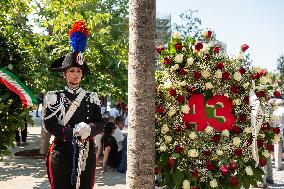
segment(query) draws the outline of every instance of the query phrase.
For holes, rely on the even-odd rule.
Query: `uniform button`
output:
[[[89,112],[89,110],[86,111]]]
[[[86,118],[89,119],[89,117]]]
[[[89,107],[89,105],[86,106]]]

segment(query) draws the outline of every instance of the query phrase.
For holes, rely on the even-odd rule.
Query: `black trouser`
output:
[[[22,142],[26,142],[27,134],[27,124],[28,126],[27,122],[25,122],[25,126],[24,129],[19,129],[21,130],[17,129],[16,132],[16,142],[20,142],[21,141],[20,138],[20,131],[21,133]]]
[[[51,145],[47,158],[47,171],[50,183],[52,189],[75,189],[75,185],[71,185],[72,162],[72,146],[71,142],[57,141]],[[95,154],[94,144],[91,140],[90,145],[89,152],[87,160],[86,165],[85,171],[81,172],[80,183],[80,189],[92,189],[94,184],[95,178],[96,161]],[[77,154],[78,156],[78,151]],[[77,161],[76,164],[77,166]]]

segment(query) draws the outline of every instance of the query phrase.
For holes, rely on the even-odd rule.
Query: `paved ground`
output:
[[[45,159],[23,159],[12,157],[4,157],[3,161],[0,161],[0,189],[50,189],[46,174],[45,167]],[[106,173],[102,173],[102,162],[100,162],[100,166],[98,166],[96,178],[96,182],[95,189],[121,189],[126,188],[126,175],[121,173],[115,172],[110,171],[109,169]],[[40,145],[40,136],[41,126],[36,126],[32,127],[28,127],[28,137],[27,141],[31,144],[24,147],[17,147],[11,151],[15,152],[30,149],[38,149]],[[267,187],[267,188],[272,189],[284,189],[284,171],[278,171],[273,167],[273,174],[274,184]],[[36,120],[35,124],[39,125],[40,120]]]

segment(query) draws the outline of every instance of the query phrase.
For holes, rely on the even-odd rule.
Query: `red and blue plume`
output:
[[[88,33],[88,29],[87,29],[85,24],[83,20],[78,20],[73,24],[72,28],[69,33],[70,45],[71,45],[74,52],[84,52],[85,48],[86,49]]]

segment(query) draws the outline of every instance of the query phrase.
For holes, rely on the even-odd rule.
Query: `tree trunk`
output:
[[[127,158],[128,156],[127,175],[126,181],[128,189],[149,189],[154,188],[154,175],[155,153],[155,88],[154,67],[155,45],[154,41],[155,29],[156,7],[156,0],[130,0],[129,33],[129,53],[128,76],[128,118],[129,122],[128,131],[128,143]]]

